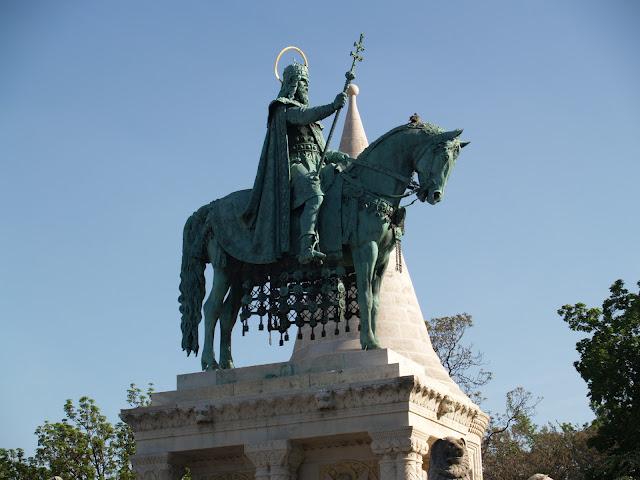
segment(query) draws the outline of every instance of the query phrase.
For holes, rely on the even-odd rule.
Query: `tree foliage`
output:
[[[51,476],[50,470],[38,465],[33,457],[26,457],[23,450],[19,448],[17,449],[0,449],[0,479],[5,480],[48,480]]]
[[[532,420],[536,407],[541,400],[522,387],[517,387],[506,393],[504,412],[490,412],[491,420],[482,443],[484,480],[526,480],[536,473],[544,472],[556,480],[591,480],[590,474],[592,465],[604,462],[606,458],[586,443],[593,437],[596,427],[586,425],[581,427],[568,424],[551,425],[539,427]],[[449,317],[435,318],[427,322],[433,347],[452,379],[458,383],[468,395],[476,400],[482,396],[480,390],[492,377],[492,373],[483,369],[483,355],[474,350],[472,345],[464,343],[464,334],[473,326],[472,317],[466,313]]]
[[[558,312],[571,329],[589,334],[575,345],[581,359],[573,364],[587,384],[591,406],[596,416],[597,433],[590,439],[590,444],[608,455],[595,478],[622,478],[626,476],[640,479],[640,293],[631,293],[625,288],[622,280],[617,280],[610,288],[610,297],[604,300],[601,308],[587,308],[585,304],[565,305]]]
[[[468,329],[473,326],[472,316],[466,313],[436,318],[426,321],[426,323],[434,350],[452,379],[456,382],[469,397],[477,403],[481,403],[482,397],[479,389],[488,383],[494,374],[482,368],[484,364],[482,353],[474,351],[472,344],[463,344],[463,338]]]
[[[130,460],[135,452],[135,444],[132,431],[123,421],[112,425],[102,413],[93,399],[83,396],[76,404],[68,399],[64,406],[65,417],[57,422],[46,421],[35,430],[38,442],[35,456],[26,458],[22,450],[0,450],[0,479],[15,480],[40,480],[48,479],[55,475],[64,479],[83,480],[134,480],[135,476],[131,468]],[[127,400],[130,405],[136,407],[149,405],[153,388],[151,383],[145,393],[132,383],[127,393]]]
[[[591,474],[592,466],[603,461],[603,455],[588,445],[588,440],[593,436],[595,428],[585,425],[581,427],[569,424],[550,425],[538,427],[526,416],[518,419],[505,431],[493,436],[491,444],[483,453],[484,480],[526,480],[536,473],[543,472],[556,480],[588,480],[592,478]]]

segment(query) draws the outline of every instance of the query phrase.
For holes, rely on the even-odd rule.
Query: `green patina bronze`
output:
[[[231,332],[240,311],[244,333],[251,315],[261,316],[259,329],[263,329],[263,317],[267,317],[267,330],[279,332],[286,341],[289,326],[310,326],[313,338],[316,326],[324,334],[327,321],[347,322],[344,328],[349,330],[348,317],[356,315],[360,318],[360,342],[363,349],[379,348],[375,333],[379,288],[394,244],[402,233],[405,211],[399,205],[408,188],[422,201],[435,204],[441,200],[449,174],[461,149],[468,143],[459,141],[461,130],[445,131],[414,116],[409,123],[393,129],[375,141],[355,160],[341,153],[326,151],[320,121],[342,107],[347,97],[340,92],[332,103],[316,107],[308,106],[309,73],[304,65],[294,64],[285,68],[281,91],[268,108],[268,128],[253,189],[235,192],[198,209],[185,223],[179,300],[182,317],[182,347],[188,354],[199,351],[198,327],[204,311],[205,337],[201,361],[203,370],[234,367],[231,352]],[[218,318],[221,322],[220,363],[214,359],[213,334]],[[204,270],[208,262],[214,269],[212,290],[204,305],[205,289]],[[411,179],[417,171],[419,183],[415,184]]]

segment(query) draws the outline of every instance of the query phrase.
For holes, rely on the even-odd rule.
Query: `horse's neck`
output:
[[[398,174],[410,180],[413,173],[412,162],[412,156],[415,145],[414,135],[410,135],[406,132],[400,132],[384,140],[363,158],[364,162]],[[393,177],[376,170],[361,166],[357,170],[358,178],[364,187],[376,192],[392,195],[398,195],[403,193],[408,185]]]

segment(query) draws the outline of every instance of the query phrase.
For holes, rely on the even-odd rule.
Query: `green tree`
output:
[[[610,288],[610,297],[604,300],[601,308],[587,308],[585,304],[565,305],[557,311],[571,329],[588,335],[575,345],[581,359],[573,364],[587,384],[591,407],[596,415],[597,431],[589,443],[608,456],[601,466],[594,467],[593,478],[640,478],[640,293],[631,293],[625,288],[622,280],[617,280]]]
[[[526,480],[535,473],[545,473],[557,480],[587,480],[591,465],[603,463],[606,458],[587,445],[587,441],[595,434],[596,427],[586,425],[581,427],[568,424],[551,425],[539,427],[532,420],[537,405],[541,400],[522,387],[518,387],[506,393],[504,412],[490,412],[491,420],[483,441],[483,464],[485,480]],[[463,388],[468,395],[477,401],[482,398],[481,388],[492,378],[492,373],[483,369],[483,355],[464,341],[465,333],[473,326],[472,317],[466,313],[452,316],[431,319],[426,322],[434,349],[452,378]]]
[[[463,344],[463,338],[468,329],[473,326],[472,316],[466,313],[436,318],[425,321],[431,339],[432,345],[442,364],[448,372],[450,376],[472,400],[479,404],[483,400],[480,388],[487,384],[493,377],[493,373],[483,369],[483,354],[474,350],[472,344]]]
[[[587,480],[591,478],[592,465],[605,462],[605,457],[587,443],[594,434],[595,428],[587,425],[580,427],[569,424],[549,425],[539,428],[532,423],[530,418],[520,417],[508,429],[493,436],[491,444],[483,453],[484,480],[526,480],[536,473],[544,473],[557,480]],[[601,480],[610,477],[600,477]]]
[[[76,406],[70,399],[64,404],[65,418],[58,422],[52,423],[47,421],[36,429],[38,444],[35,456],[26,458],[22,449],[10,450],[0,449],[0,480],[48,480],[57,475],[65,480],[136,480],[130,461],[135,452],[135,442],[133,433],[128,425],[120,421],[113,426],[101,412],[94,400],[86,396],[81,398]],[[150,383],[145,393],[133,383],[127,391],[127,402],[133,407],[142,407],[150,405],[153,387]],[[191,480],[190,471],[187,468],[182,480]]]
[[[106,479],[133,480],[135,477],[131,469],[130,458],[135,452],[135,442],[130,428],[122,422],[112,425],[100,411],[94,400],[86,396],[80,398],[77,406],[69,399],[64,405],[65,417],[60,422],[51,423],[47,421],[36,429],[38,444],[35,457],[35,464],[45,467],[52,473],[66,479],[83,480]],[[151,384],[145,394],[132,383],[127,393],[127,399],[130,405],[136,407],[148,405],[153,388]]]
[[[0,480],[48,480],[51,476],[51,472],[47,469],[37,465],[36,460],[32,457],[25,457],[23,449],[0,449]]]

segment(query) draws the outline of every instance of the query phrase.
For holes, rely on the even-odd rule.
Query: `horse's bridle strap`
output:
[[[411,178],[401,175],[386,168],[381,166],[368,163],[354,158],[351,162],[352,165],[356,165],[368,168],[377,171],[393,178],[405,184],[410,184]]]
[[[345,171],[341,173],[344,180],[349,183],[359,188],[364,192],[380,197],[393,198],[397,198],[402,199],[414,194],[418,190],[418,186],[411,186],[410,190],[403,194],[398,195],[392,194],[387,194],[380,192],[375,191],[372,189],[364,187],[360,182],[351,177]]]

